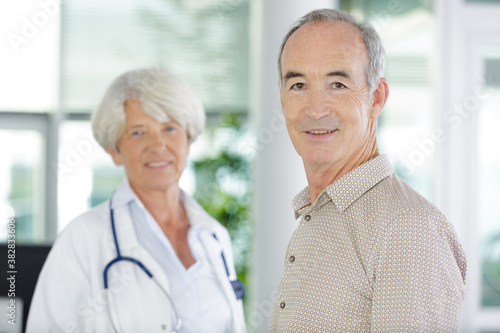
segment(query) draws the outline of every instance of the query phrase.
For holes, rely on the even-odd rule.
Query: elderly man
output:
[[[268,332],[452,332],[458,329],[464,293],[466,258],[453,227],[440,211],[395,175],[387,157],[379,154],[375,135],[377,122],[388,96],[388,83],[383,77],[385,55],[379,36],[371,27],[360,23],[347,13],[336,10],[316,10],[302,17],[284,38],[279,58],[281,102],[290,138],[297,152],[302,158],[309,185],[294,198],[293,207],[300,222],[289,243],[285,261],[285,271],[276,297]]]

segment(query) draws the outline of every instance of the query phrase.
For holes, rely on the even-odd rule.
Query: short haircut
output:
[[[165,123],[173,120],[186,130],[188,137],[188,142],[192,143],[204,129],[206,116],[203,106],[199,98],[189,85],[176,76],[160,69],[153,68],[151,69],[141,69],[129,71],[116,78],[107,89],[99,105],[93,114],[91,118],[93,134],[96,140],[106,151],[108,147],[118,150],[117,143],[124,130],[125,122],[125,103],[132,99],[138,99],[145,113],[157,120]]]
[[[360,22],[353,16],[345,11],[334,9],[321,9],[317,10],[313,10],[296,21],[284,38],[279,52],[278,63],[279,80],[282,84],[282,79],[281,60],[283,51],[286,43],[292,34],[304,25],[308,23],[323,22],[335,23],[336,22],[345,22],[350,24],[358,29],[365,44],[368,55],[369,65],[365,72],[366,78],[370,93],[375,90],[380,79],[384,76],[385,62],[385,51],[378,33],[368,24]]]

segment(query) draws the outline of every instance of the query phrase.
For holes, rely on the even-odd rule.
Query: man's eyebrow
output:
[[[287,81],[288,79],[300,77],[304,77],[304,74],[297,72],[289,71],[283,76],[284,81]]]
[[[340,76],[352,81],[351,76],[346,72],[342,70],[340,70],[338,71],[330,72],[326,75],[327,77]]]
[[[327,73],[326,76],[329,77],[340,76],[352,81],[352,79],[350,75],[346,72],[342,70],[337,70],[339,71],[335,71]],[[303,78],[305,75],[301,73],[292,71],[288,71],[283,77],[284,81],[287,81],[288,79],[295,78],[300,77],[298,78]]]

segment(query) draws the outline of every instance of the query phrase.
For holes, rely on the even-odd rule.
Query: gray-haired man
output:
[[[276,298],[269,326],[269,332],[450,332],[458,329],[464,293],[466,258],[453,227],[437,209],[395,175],[387,157],[379,154],[375,135],[377,118],[381,113],[388,96],[388,83],[383,77],[385,58],[383,46],[377,33],[369,26],[359,23],[347,13],[336,10],[318,10],[308,14],[298,21],[284,39],[279,60],[281,102],[290,138],[297,152],[302,158],[309,186],[294,198],[293,207],[300,222],[289,243],[285,261],[285,271]]]

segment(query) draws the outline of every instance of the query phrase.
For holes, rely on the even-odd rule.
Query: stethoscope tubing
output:
[[[112,233],[117,254],[115,258],[110,261],[105,267],[103,272],[104,288],[107,291],[109,286],[108,279],[108,270],[116,263],[122,261],[128,261],[140,267],[143,272],[157,284],[168,299],[172,307],[172,309],[177,319],[176,328],[172,333],[176,333],[179,329],[181,325],[181,319],[178,314],[173,302],[169,294],[154,278],[152,274],[141,261],[131,257],[121,255],[120,248],[116,231],[116,228],[114,216],[114,210],[112,207],[112,198],[110,198],[109,203],[110,216]],[[245,286],[237,279],[235,280],[230,280],[231,285],[235,293],[237,299],[242,299],[245,293]],[[112,297],[110,292],[108,292],[108,304],[109,312],[113,328],[115,332],[118,332],[115,322],[116,314],[114,310],[112,310],[110,305]],[[230,274],[223,251],[221,251],[221,256],[228,279]],[[212,233],[213,237],[218,240],[215,233]]]
[[[116,229],[114,217],[114,210],[111,205],[112,205],[112,200],[110,199],[109,207],[110,211],[110,216],[112,232],[116,250],[118,255],[106,265],[103,272],[104,286],[105,290],[108,290],[109,285],[108,282],[108,272],[112,265],[120,261],[128,261],[133,263],[137,265],[145,272],[147,276],[153,280],[168,299],[172,307],[172,311],[173,311],[177,320],[176,326],[172,333],[176,333],[180,328],[182,321],[178,314],[173,302],[170,296],[166,290],[154,279],[153,275],[145,266],[142,262],[134,258],[123,256],[121,254],[117,236],[116,233]],[[108,308],[110,317],[114,332],[119,332],[116,326],[117,318],[117,314],[109,303],[112,303],[112,292],[108,292]]]
[[[136,259],[129,257],[125,257],[121,255],[120,249],[117,238],[114,217],[114,211],[111,205],[111,199],[109,204],[111,224],[113,237],[117,254],[116,258],[110,261],[106,266],[103,273],[104,283],[104,288],[108,290],[108,276],[107,272],[112,265],[118,262],[123,260],[132,262],[139,266],[148,276],[148,277],[153,278],[153,274],[147,269],[143,263]]]

